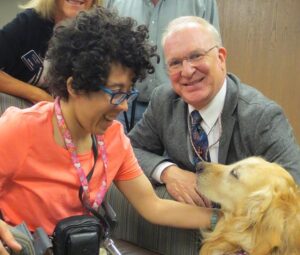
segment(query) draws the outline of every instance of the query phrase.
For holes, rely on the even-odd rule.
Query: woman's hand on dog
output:
[[[196,174],[186,170],[182,169],[175,165],[171,165],[164,170],[161,176],[161,180],[165,183],[167,191],[175,200],[186,203],[206,207],[211,207],[211,202],[197,191],[197,184]]]
[[[16,252],[20,252],[22,248],[20,244],[15,240],[12,234],[9,229],[9,227],[4,221],[0,220],[0,255],[9,255],[9,254],[4,246],[4,244]]]

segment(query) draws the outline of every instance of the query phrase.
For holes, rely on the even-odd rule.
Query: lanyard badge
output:
[[[59,96],[54,103],[54,107],[55,113],[60,131],[64,139],[65,144],[68,151],[70,155],[72,162],[77,173],[83,190],[83,198],[86,203],[91,206],[90,196],[88,184],[88,180],[85,174],[78,157],[77,153],[76,146],[72,140],[71,133],[67,127],[61,110],[60,101]],[[94,201],[91,207],[95,210],[98,210],[104,198],[107,188],[107,174],[108,162],[106,150],[104,142],[103,136],[96,135],[97,143],[100,150],[101,155],[104,166],[104,173],[103,178],[101,182],[101,185],[97,193]],[[94,159],[97,160],[97,158]]]

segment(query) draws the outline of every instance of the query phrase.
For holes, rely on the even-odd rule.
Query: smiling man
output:
[[[187,16],[178,18],[171,22],[166,30],[162,40],[166,62],[166,68],[173,88],[162,86],[155,90],[151,99],[151,103],[142,120],[132,131],[129,135],[140,163],[149,178],[155,182],[165,184],[168,192],[174,199],[187,203],[210,206],[209,202],[196,191],[195,168],[196,163],[206,158],[197,149],[192,136],[193,130],[192,113],[195,109],[202,119],[198,131],[207,138],[206,151],[207,160],[228,164],[249,156],[258,155],[263,157],[269,161],[275,161],[287,168],[299,183],[300,179],[300,153],[293,134],[292,129],[280,106],[265,97],[257,90],[240,82],[236,75],[226,73],[226,59],[227,51],[222,45],[219,33],[213,26],[203,19],[198,17]]]
[[[118,10],[119,15],[123,17],[129,16],[137,20],[138,24],[145,24],[149,30],[149,39],[150,43],[157,46],[157,52],[160,57],[160,61],[158,63],[156,58],[151,61],[155,68],[155,72],[147,76],[147,78],[142,82],[137,82],[135,85],[137,89],[141,92],[138,97],[134,108],[130,104],[127,114],[129,118],[134,117],[134,123],[129,123],[132,125],[138,122],[141,118],[149,103],[151,95],[154,89],[162,83],[169,87],[169,79],[164,67],[164,56],[161,44],[162,35],[169,22],[178,17],[188,15],[201,17],[205,19],[219,30],[218,6],[216,0],[190,0],[186,1],[180,0],[104,0],[103,2],[105,7]],[[120,115],[119,119],[126,127],[124,116]]]

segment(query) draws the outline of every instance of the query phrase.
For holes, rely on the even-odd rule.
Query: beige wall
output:
[[[300,0],[217,0],[219,8],[220,23],[223,42],[228,51],[228,71],[232,72],[239,76],[242,81],[257,88],[270,98],[276,101],[283,107],[286,114],[294,129],[298,142],[300,142],[300,13]]]
[[[17,13],[21,11],[18,7],[19,4],[22,4],[26,2],[25,0],[0,0],[0,28],[10,21],[15,17]]]

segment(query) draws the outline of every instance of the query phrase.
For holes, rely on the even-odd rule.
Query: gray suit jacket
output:
[[[227,89],[224,107],[221,117],[222,127],[222,132],[220,140],[218,160],[220,163],[229,164],[250,156],[261,156],[269,161],[279,163],[289,171],[299,184],[300,182],[300,150],[295,140],[291,126],[285,116],[281,107],[273,101],[268,99],[255,89],[240,82],[238,78],[232,74],[228,74],[227,79]],[[194,172],[194,166],[191,159],[191,145],[188,136],[187,114],[188,114],[187,104],[177,95],[174,92],[170,86],[160,86],[153,93],[149,106],[146,111],[142,120],[137,123],[129,135],[140,165],[149,178],[157,165],[164,161],[172,161],[180,167]]]
[[[219,162],[228,164],[252,155],[259,155],[270,161],[275,161],[283,165],[300,182],[300,151],[293,135],[292,130],[281,108],[274,102],[266,98],[258,91],[241,83],[234,75],[227,75],[227,91],[224,108],[221,116],[222,128],[219,150]],[[146,174],[150,177],[153,170],[160,163],[167,160],[172,161],[182,168],[187,170],[194,171],[194,166],[192,162],[192,151],[187,127],[188,113],[187,104],[173,92],[169,85],[156,88],[153,93],[152,98],[143,118],[129,134],[138,160]],[[139,245],[145,248],[167,255],[180,255],[185,254],[198,255],[201,241],[199,231],[170,228],[151,224],[142,219],[122,196],[113,185],[108,194],[108,200],[116,211],[118,216],[121,220],[113,234],[119,238]],[[164,185],[158,185],[155,190],[159,197],[166,199],[171,199]]]

